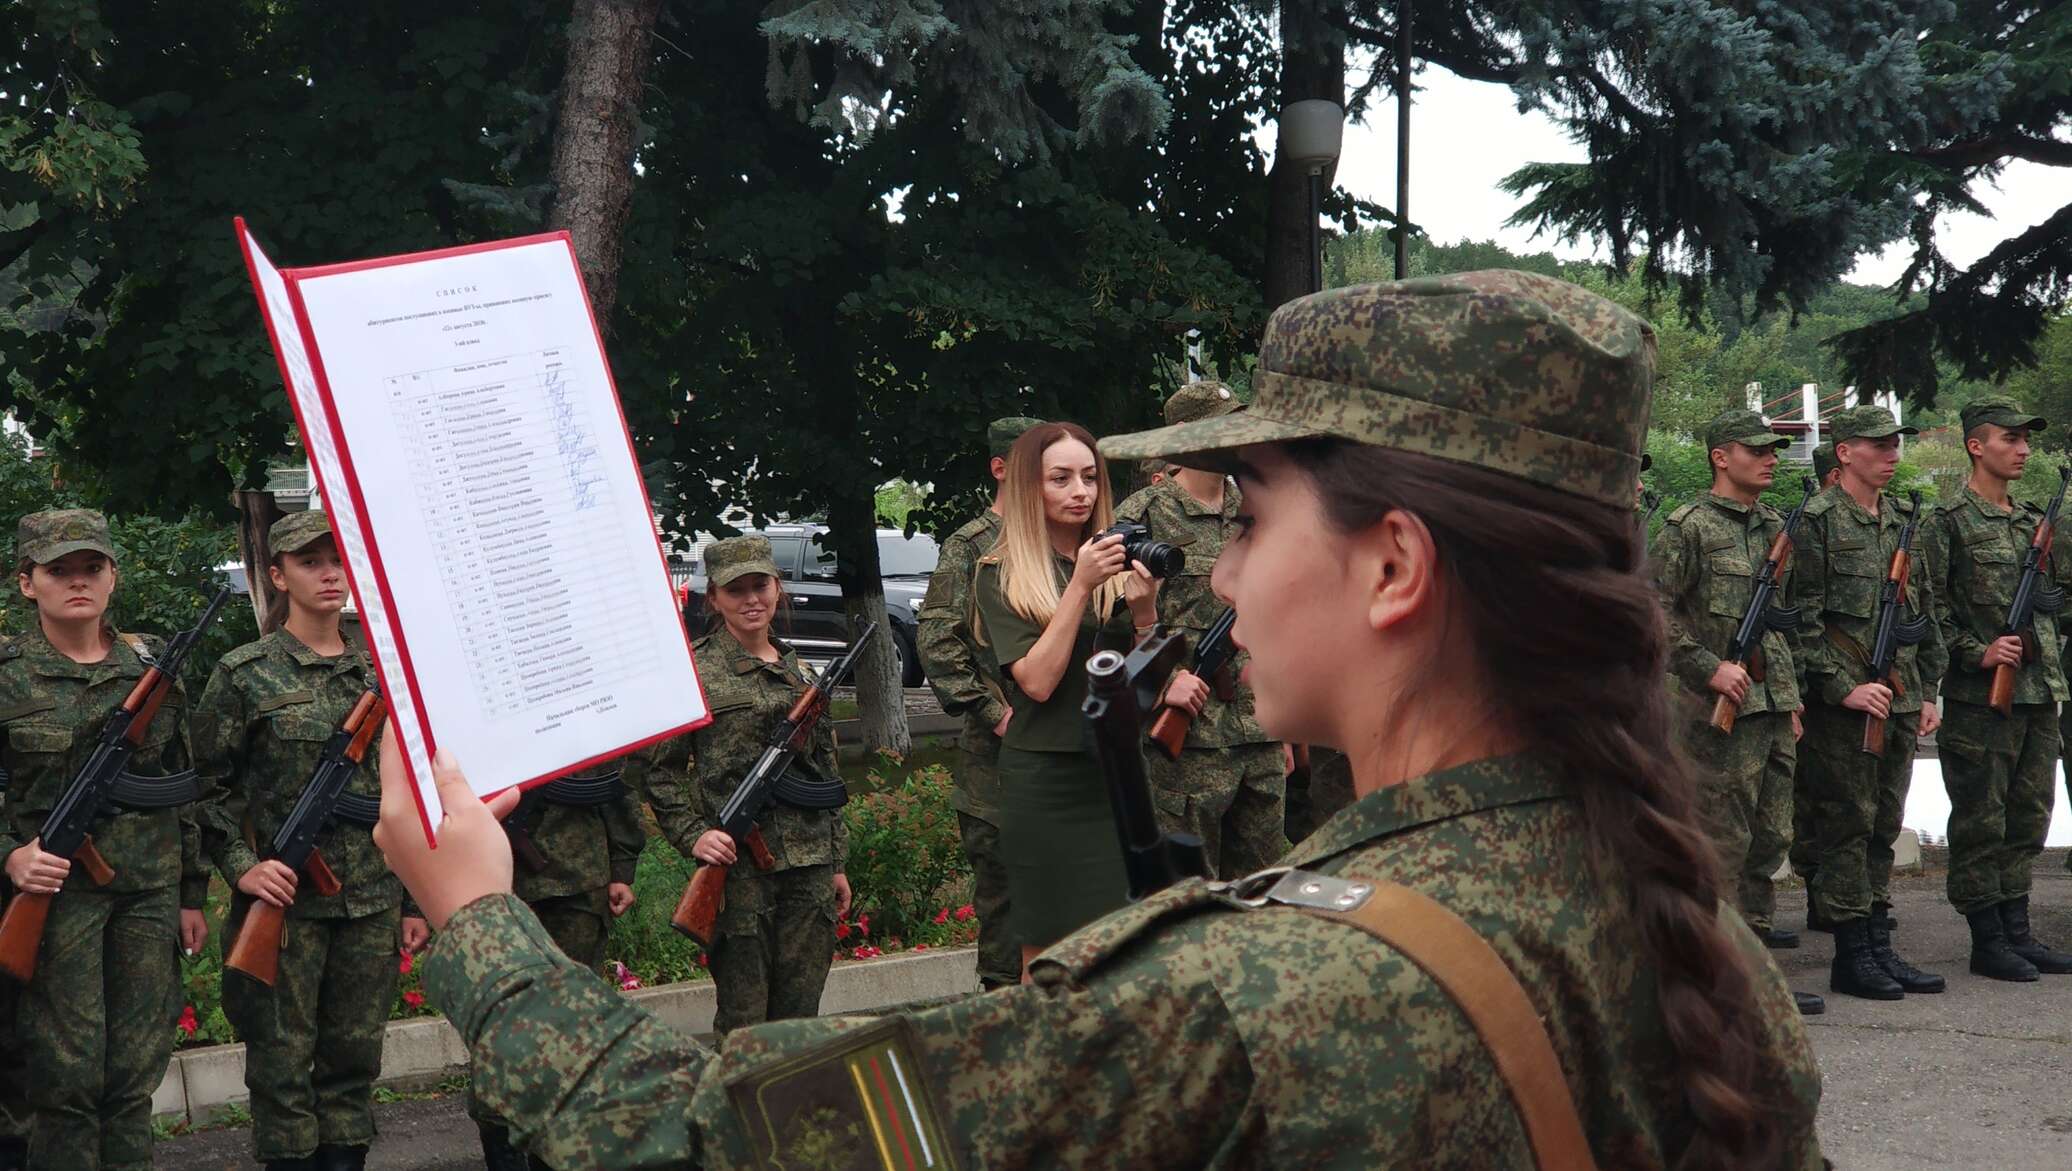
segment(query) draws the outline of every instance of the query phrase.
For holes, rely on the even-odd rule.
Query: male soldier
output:
[[[1010,714],[999,680],[989,671],[990,656],[980,652],[970,626],[974,607],[971,591],[978,559],[991,549],[1001,529],[999,484],[1005,477],[1007,453],[1016,439],[1042,421],[1024,416],[994,420],[987,433],[994,498],[989,509],[957,530],[941,547],[938,562],[918,616],[917,649],[926,677],[946,713],[964,716],[952,802],[957,811],[962,843],[974,873],[974,907],[979,922],[978,963],[982,987],[988,990],[1020,983],[1021,948],[1010,933],[1007,875],[998,853],[998,755]]]
[[[1238,680],[1244,660],[1240,653],[1228,663],[1224,681],[1202,680],[1192,686],[1205,692],[1186,735],[1180,760],[1169,760],[1156,748],[1146,747],[1146,766],[1160,818],[1168,830],[1199,835],[1211,870],[1227,879],[1263,869],[1287,852],[1285,800],[1288,759],[1285,748],[1265,735],[1253,718],[1251,689]],[[1210,574],[1226,542],[1235,534],[1240,500],[1236,485],[1220,473],[1182,467],[1165,479],[1129,497],[1115,510],[1116,520],[1146,525],[1151,539],[1178,546],[1184,553],[1183,570],[1164,581],[1157,599],[1159,623],[1198,643],[1226,607],[1211,590]],[[1166,402],[1163,415],[1168,426],[1229,414],[1242,405],[1221,381],[1195,381],[1180,388]],[[1176,676],[1176,687],[1192,676]]]
[[[1724,865],[1738,880],[1740,910],[1750,926],[1770,948],[1798,947],[1798,934],[1775,928],[1773,875],[1785,859],[1791,827],[1791,783],[1801,712],[1790,640],[1777,629],[1766,629],[1747,667],[1721,658],[1749,604],[1756,576],[1782,526],[1782,516],[1757,498],[1773,481],[1779,451],[1790,443],[1754,411],[1730,409],[1711,421],[1703,432],[1714,474],[1708,497],[1674,510],[1662,529],[1653,558],[1670,625],[1672,672],[1689,696],[1691,713],[1682,739],[1700,778],[1709,821]],[[1719,696],[1734,701],[1739,711],[1731,733],[1721,733],[1710,724],[1710,715]],[[1824,1009],[1817,996],[1795,993],[1804,1012]]]
[[[2008,484],[2022,477],[2030,451],[2029,435],[2047,424],[2010,398],[1992,397],[1969,403],[1959,412],[1972,471],[1963,491],[1937,508],[1927,532],[1932,586],[1950,664],[1941,688],[1946,710],[1937,746],[1951,803],[1948,898],[1969,923],[1972,936],[1970,971],[2004,981],[2035,981],[2040,973],[2072,973],[2072,956],[2053,951],[2032,938],[2028,914],[2032,865],[2044,842],[2054,797],[2052,778],[2061,743],[2055,704],[2067,698],[2057,618],[2038,609],[2029,632],[2001,634],[2025,557],[2043,513],[2034,505],[2011,502]],[[1992,678],[2000,665],[2015,668],[2012,716],[2005,719],[1988,706]]]
[[[1842,411],[1829,422],[1840,481],[1808,502],[1794,558],[1796,602],[1802,613],[1796,644],[1808,699],[1800,761],[1819,760],[1808,804],[1818,803],[1818,818],[1800,806],[1798,824],[1817,824],[1816,864],[1809,885],[1809,915],[1829,924],[1836,937],[1830,989],[1876,1001],[1945,990],[1944,977],[1915,969],[1894,951],[1886,922],[1893,841],[1899,832],[1918,736],[1936,731],[1938,710],[1922,681],[1940,679],[1948,660],[1934,622],[1935,603],[1925,562],[1914,549],[1900,618],[1927,624],[1919,645],[1901,645],[1891,667],[1896,689],[1871,678],[1871,659],[1880,622],[1881,591],[1908,524],[1915,522],[1913,505],[1884,493],[1899,460],[1900,436],[1918,433],[1881,408],[1865,405]],[[1866,718],[1882,719],[1882,756],[1864,752]]]
[[[1793,837],[1789,852],[1791,868],[1811,889],[1817,865],[1817,827],[1814,822],[1817,782],[1815,775],[1819,767],[1816,753],[1801,751],[1797,757],[1793,783],[1794,805]],[[1833,487],[1839,478],[1833,442],[1823,442],[1811,451],[1811,460],[1815,483],[1822,489]],[[1807,928],[1825,932],[1832,930],[1832,926],[1809,901]]]
[[[1816,484],[1822,489],[1833,487],[1840,479],[1840,467],[1837,461],[1837,446],[1840,441],[1832,439],[1815,447],[1811,453],[1811,462]],[[1829,426],[1831,435],[1835,420],[1830,420]]]

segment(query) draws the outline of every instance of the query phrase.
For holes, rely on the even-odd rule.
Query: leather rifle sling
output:
[[[1319,919],[1359,928],[1411,959],[1445,991],[1467,1018],[1487,1048],[1512,1097],[1540,1171],[1574,1171],[1596,1167],[1563,1072],[1540,1017],[1510,968],[1488,942],[1458,916],[1431,898],[1398,884],[1379,882],[1372,896],[1352,911],[1297,908]]]

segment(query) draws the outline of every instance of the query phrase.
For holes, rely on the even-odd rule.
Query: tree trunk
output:
[[[652,55],[650,40],[662,0],[576,0],[568,32],[568,47],[550,171],[555,193],[546,219],[549,229],[568,228],[600,331],[610,335],[622,249],[622,233],[630,208],[637,117],[643,97],[643,82]]]
[[[1310,261],[1314,220],[1310,206],[1308,169],[1291,163],[1277,150],[1269,181],[1266,270],[1263,289],[1267,311],[1312,291]],[[1324,19],[1324,9],[1341,7],[1336,0],[1284,0],[1280,3],[1282,48],[1281,106],[1302,100],[1322,99],[1345,105],[1345,43],[1343,34]]]
[[[239,513],[238,536],[239,551],[247,576],[250,591],[249,600],[254,610],[256,621],[263,631],[269,601],[272,591],[264,555],[266,534],[270,526],[283,515],[273,495],[265,490],[241,490],[233,493],[233,503]]]
[[[830,534],[837,557],[837,574],[852,637],[868,621],[877,621],[879,629],[858,660],[854,676],[864,746],[869,750],[890,752],[904,757],[913,747],[904,709],[904,692],[892,640],[895,636],[886,608],[877,542],[874,494],[868,487],[838,493],[829,512]]]

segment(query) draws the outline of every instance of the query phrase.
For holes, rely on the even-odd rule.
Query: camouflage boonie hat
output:
[[[1832,443],[1823,442],[1811,451],[1811,461],[1816,484],[1823,482],[1837,466],[1837,459]]]
[[[333,536],[333,531],[326,513],[320,510],[305,510],[287,514],[273,523],[267,531],[267,546],[270,554],[277,555],[297,552],[322,538]]]
[[[1962,431],[1967,435],[1979,426],[1988,424],[2011,428],[2021,428],[2033,431],[2046,428],[2047,420],[2024,409],[2013,397],[1995,396],[1976,400],[1960,409]]]
[[[1768,420],[1757,411],[1741,409],[1725,411],[1713,419],[1704,430],[1703,441],[1708,451],[1719,448],[1730,442],[1757,449],[1786,447],[1791,443],[1790,438],[1773,431]]]
[[[1234,449],[1247,445],[1326,436],[1473,465],[1625,509],[1631,505],[1648,414],[1655,358],[1655,336],[1650,324],[1611,301],[1566,282],[1520,271],[1493,270],[1327,290],[1289,303],[1274,311],[1262,341],[1252,403],[1242,411],[1101,441],[1101,452],[1112,459],[1168,455],[1175,463],[1221,471],[1235,470]]]
[[[702,555],[708,581],[708,588],[720,588],[747,574],[760,573],[776,578],[781,576],[768,539],[755,535],[745,535],[714,541],[705,548]]]
[[[1168,398],[1164,405],[1165,423],[1171,425],[1224,415],[1241,409],[1242,405],[1226,384],[1215,380],[1202,380],[1188,383]]]
[[[993,420],[987,430],[989,456],[1004,458],[1015,441],[1031,429],[1042,424],[1043,420],[1029,417],[1007,417]]]
[[[49,564],[72,552],[87,550],[98,552],[114,561],[116,554],[105,517],[98,511],[87,509],[56,509],[27,514],[18,522],[17,558],[37,564]]]
[[[1864,405],[1846,409],[1831,416],[1826,425],[1829,439],[1835,445],[1854,438],[1878,439],[1894,435],[1919,435],[1918,428],[1901,425],[1887,409],[1872,405]]]

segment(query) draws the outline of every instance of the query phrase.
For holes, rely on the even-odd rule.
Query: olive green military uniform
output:
[[[832,879],[843,871],[849,843],[843,810],[804,810],[776,801],[757,822],[775,863],[769,871],[758,870],[745,843],[737,842],[738,860],[729,870],[709,963],[718,994],[714,1028],[721,1033],[757,1022],[816,1015],[835,946],[836,895]],[[773,638],[779,661],[768,662],[750,654],[725,626],[694,642],[696,669],[712,713],[712,723],[690,734],[687,771],[651,772],[646,789],[657,823],[670,844],[687,859],[700,836],[716,827],[719,811],[768,744],[769,737],[812,681],[794,649]],[[704,556],[714,590],[746,572],[776,574],[765,539],[742,536],[709,545]],[[838,777],[832,730],[823,720],[814,732],[811,754],[797,762],[827,778]],[[575,1163],[549,1158],[556,1166],[579,1166]]]
[[[27,1164],[42,1171],[147,1167],[151,1158],[150,1101],[170,1057],[180,996],[179,911],[203,907],[207,889],[194,801],[144,810],[110,802],[93,825],[93,843],[115,874],[107,886],[95,886],[84,866],[76,865],[51,905],[34,977],[22,994],[17,1012],[32,1120]],[[11,778],[0,806],[0,859],[30,841],[86,759],[105,716],[126,698],[162,647],[158,640],[108,631],[110,651],[100,663],[78,663],[56,650],[34,624],[0,652],[0,764]],[[88,510],[55,510],[22,518],[17,553],[40,566],[84,548],[115,557],[104,518]],[[178,778],[190,767],[186,695],[174,685],[124,772],[138,778]]]
[[[961,1166],[1490,1168],[1532,1166],[1532,1154],[1489,1053],[1451,1000],[1410,960],[1361,932],[1277,905],[1245,910],[1196,881],[1157,894],[1074,935],[1033,964],[1034,984],[878,1022],[857,1017],[790,1022],[732,1034],[722,1057],[705,1052],[559,957],[518,900],[501,895],[476,902],[451,919],[427,962],[427,984],[475,1054],[475,1085],[553,1165],[758,1167],[767,1109],[784,1166],[924,1166],[919,1143],[954,1150]],[[1457,768],[1369,794],[1288,858],[1315,874],[1402,882],[1447,904],[1496,947],[1543,1017],[1601,1166],[1672,1167],[1693,1126],[1621,876],[1592,864],[1581,814],[1552,769],[1525,756]],[[1786,988],[1747,929],[1721,909],[1757,980],[1764,1078],[1790,1140],[1784,1167],[1820,1168],[1814,1121],[1819,1075]],[[816,1076],[846,1079],[884,1071],[882,1100],[824,1098],[817,1113],[791,1113],[786,1088]],[[912,1159],[877,1159],[873,1135],[889,1113],[903,1120]],[[813,1162],[812,1151],[841,1151],[844,1162]]]
[[[1793,833],[1788,855],[1792,871],[1806,882],[1810,892],[1816,871],[1819,848],[1816,803],[1823,784],[1818,775],[1820,766],[1815,752],[1800,750],[1796,758],[1793,788]],[[1825,485],[1829,475],[1836,467],[1832,442],[1824,442],[1813,449],[1811,457],[1815,485]],[[1809,910],[1809,922],[1818,920],[1817,912]],[[1917,543],[1915,561],[1922,562]]]
[[[1702,780],[1701,797],[1727,872],[1737,877],[1741,913],[1760,933],[1771,930],[1774,905],[1773,876],[1785,859],[1792,829],[1792,789],[1796,747],[1790,716],[1800,705],[1789,638],[1779,631],[1768,630],[1761,640],[1765,679],[1751,683],[1732,732],[1724,735],[1708,725],[1716,696],[1708,684],[1750,600],[1756,575],[1782,525],[1782,516],[1765,504],[1750,506],[1710,493],[1704,500],[1683,506],[1668,516],[1653,555],[1658,587],[1667,606],[1672,638],[1670,667],[1686,696],[1683,742]]]
[[[2035,658],[2023,664],[2016,677],[2012,718],[2002,718],[1986,705],[1993,672],[1979,666],[1986,647],[1999,637],[2027,549],[2043,513],[2032,504],[2000,509],[1968,488],[1937,507],[1929,533],[1930,567],[1949,664],[1941,690],[1946,703],[1936,744],[1951,802],[1948,898],[1961,914],[2029,895],[2033,862],[2041,850],[2053,803],[2054,768],[2061,749],[2056,704],[2067,697],[2056,617],[2037,613],[2034,623]]]

